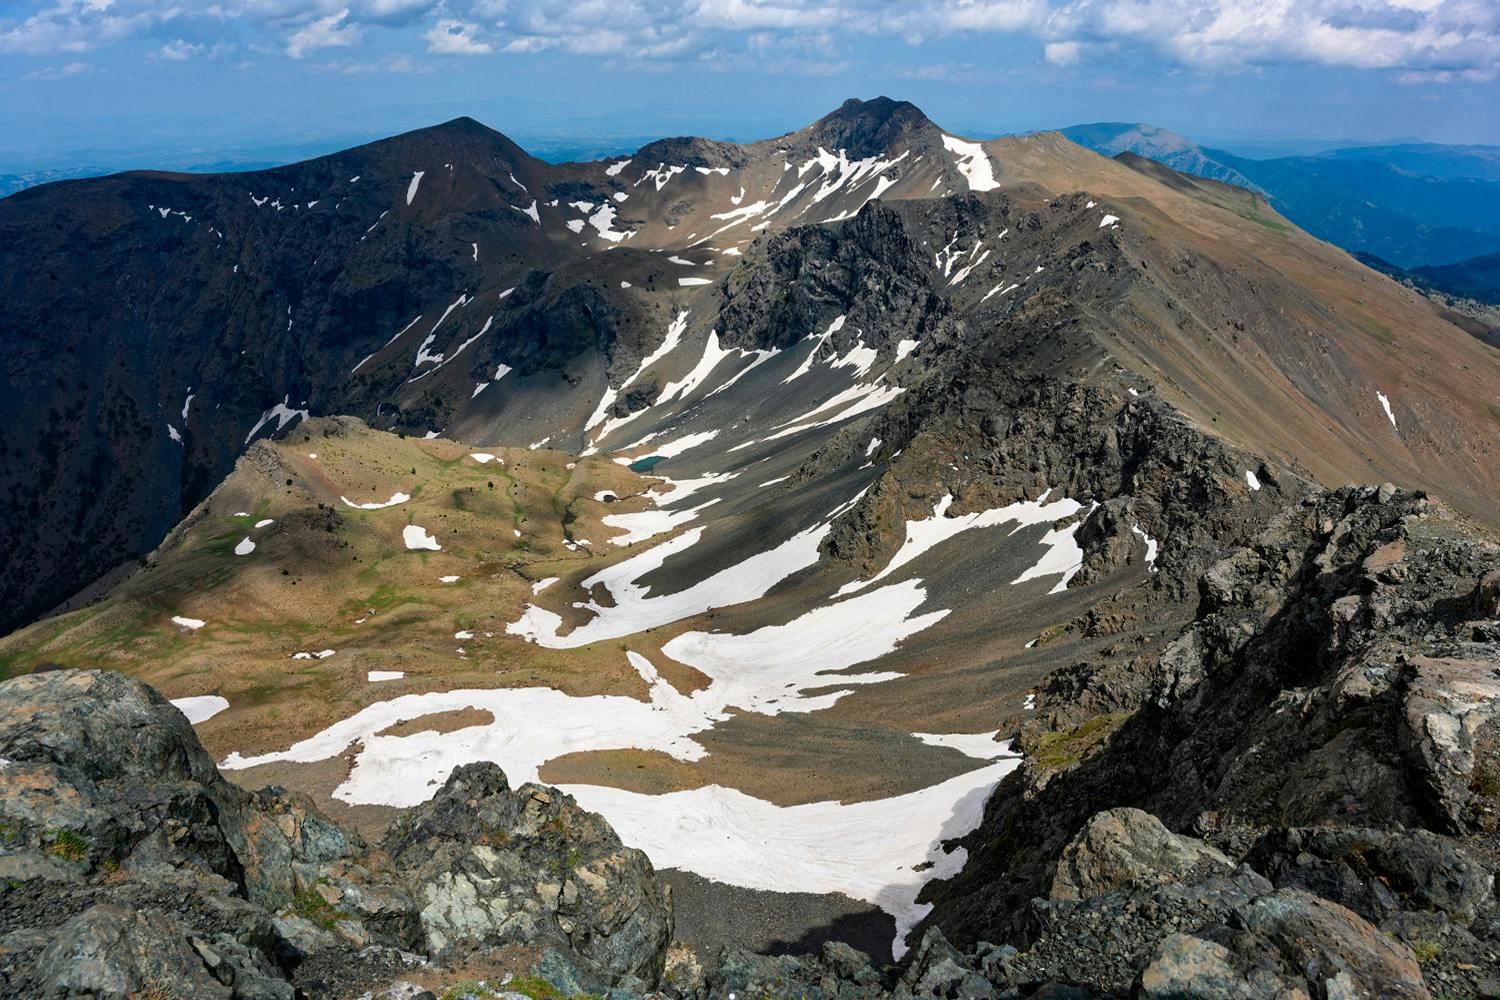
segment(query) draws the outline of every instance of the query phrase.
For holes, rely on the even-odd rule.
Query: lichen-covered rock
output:
[[[1484,818],[1479,811],[1487,804],[1476,800],[1475,788],[1480,745],[1500,741],[1500,660],[1492,658],[1413,657],[1407,670],[1400,741],[1419,776],[1431,804],[1452,832],[1465,832],[1479,827]],[[1485,780],[1500,779],[1498,774]]]
[[[1081,899],[1121,889],[1190,880],[1190,876],[1215,871],[1226,874],[1234,870],[1234,863],[1226,856],[1198,840],[1170,833],[1155,817],[1138,809],[1120,808],[1101,812],[1092,817],[1067,847],[1059,861],[1050,894],[1050,899]]]
[[[1423,830],[1390,830],[1313,827],[1276,831],[1265,836],[1246,858],[1280,887],[1298,887],[1345,906],[1376,922],[1400,911],[1439,911],[1466,925],[1492,904],[1494,872],[1453,841]]]
[[[867,956],[841,943],[828,942],[819,955],[761,955],[738,949],[725,949],[711,966],[695,995],[716,1000],[747,997],[802,998],[809,1000],[874,1000],[888,995],[880,976],[870,964]]]
[[[492,763],[475,763],[456,769],[436,797],[395,821],[382,844],[415,900],[428,949],[438,955],[451,949],[509,944],[562,947],[609,980],[629,975],[654,984],[661,975],[673,924],[670,898],[642,851],[624,847],[603,818],[579,808],[567,794],[530,783],[512,790],[502,770]]]
[[[1187,934],[1171,934],[1163,940],[1140,978],[1138,993],[1140,1000],[1312,1000],[1303,986],[1293,984],[1269,970],[1247,967],[1227,948],[1220,944]]]
[[[226,935],[201,936],[184,927],[171,915],[157,911],[135,911],[109,903],[93,906],[57,929],[38,960],[30,985],[41,996],[87,996],[101,999],[156,995],[224,1000],[292,1000],[294,989],[259,957]]]
[[[0,875],[80,880],[106,867],[145,872],[155,868],[190,866],[239,883],[251,900],[275,908],[291,900],[297,871],[348,852],[351,840],[307,805],[274,793],[248,793],[223,780],[183,715],[150,687],[111,672],[57,671],[20,677],[0,684],[0,757],[9,762],[0,771],[0,818],[6,832],[0,852]]]
[[[951,945],[937,928],[928,928],[915,950],[900,983],[915,997],[964,997],[973,1000],[987,1000],[998,995],[995,987],[976,970],[971,958],[961,953]]]
[[[1215,935],[1246,961],[1280,968],[1285,974],[1302,976],[1311,995],[1325,997],[1380,997],[1392,1000],[1430,1000],[1420,968],[1410,949],[1344,907],[1300,890],[1285,889],[1260,898],[1237,910],[1225,928]]]

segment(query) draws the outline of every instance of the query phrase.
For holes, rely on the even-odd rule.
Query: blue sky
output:
[[[1435,141],[1500,143],[1500,1],[1487,0],[913,0],[227,0],[157,3],[140,0],[0,1],[0,171],[92,164],[112,167],[294,158],[469,113],[541,152],[629,149],[654,136],[690,133],[749,140],[802,126],[850,96],[886,95],[913,100],[945,127],[977,136],[1103,120],[1148,121],[1203,138],[1263,137],[1365,140],[1414,136]]]

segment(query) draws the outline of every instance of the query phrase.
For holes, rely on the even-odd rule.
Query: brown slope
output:
[[[1256,194],[1180,174],[1154,164],[1142,171],[1082,149],[1053,132],[989,143],[1005,185],[1025,184],[1052,196],[1079,190],[1124,220],[1117,234],[1141,276],[1107,316],[1112,352],[1182,411],[1244,447],[1299,465],[1328,485],[1387,480],[1433,490],[1491,525],[1499,523],[1500,463],[1494,443],[1500,430],[1500,353],[1448,321],[1430,301],[1287,223]],[[1376,393],[1388,397],[1397,426],[1388,421]]]

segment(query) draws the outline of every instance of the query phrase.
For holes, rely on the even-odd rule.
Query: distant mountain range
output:
[[[1426,278],[1433,287],[1456,294],[1496,296],[1494,284],[1456,278],[1450,288],[1448,264],[1471,276],[1476,269],[1463,262],[1500,252],[1500,147],[1417,143],[1341,148],[1310,155],[1255,159],[1199,144],[1178,133],[1142,123],[1094,123],[1061,130],[1073,141],[1109,156],[1131,153],[1163,163],[1181,171],[1262,192],[1283,215],[1313,234],[1347,250],[1371,255],[1402,269],[1437,269]]]

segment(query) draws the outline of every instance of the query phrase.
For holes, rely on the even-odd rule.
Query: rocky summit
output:
[[[0,317],[8,392],[1,395],[0,755],[0,996],[59,1000],[491,998],[1042,998],[1338,1000],[1500,997],[1500,462],[1500,350],[1482,322],[1301,232],[1238,175],[1190,176],[1130,153],[1107,159],[1051,132],[981,141],[948,132],[906,101],[849,101],[805,128],[754,143],[675,137],[596,162],[550,164],[468,117],[287,167],[232,174],[132,173],[39,186],[0,200]]]

